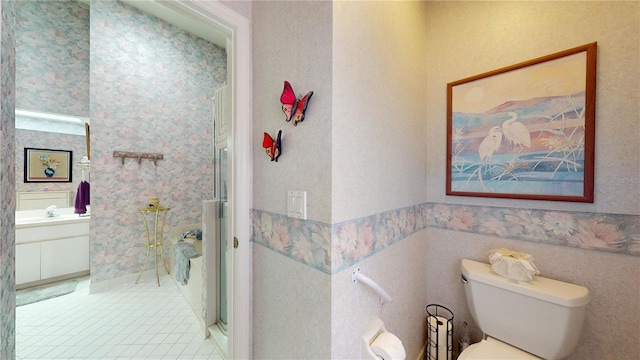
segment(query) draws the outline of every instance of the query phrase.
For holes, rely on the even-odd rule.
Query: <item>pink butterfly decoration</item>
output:
[[[281,153],[281,136],[282,130],[280,130],[275,140],[266,132],[264,132],[263,142],[263,146],[266,150],[267,155],[271,158],[271,161],[277,161]]]
[[[303,121],[305,117],[305,113],[310,99],[314,91],[310,91],[301,98],[297,98],[289,82],[284,80],[284,88],[280,100],[282,104],[282,110],[285,115],[285,120],[288,122],[292,120],[295,127],[297,123]]]

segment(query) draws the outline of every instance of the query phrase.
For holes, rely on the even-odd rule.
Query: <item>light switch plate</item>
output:
[[[292,218],[305,219],[307,218],[306,205],[306,191],[288,191],[287,198],[287,215]]]

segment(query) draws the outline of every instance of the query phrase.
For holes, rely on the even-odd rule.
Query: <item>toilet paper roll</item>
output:
[[[445,318],[437,316],[428,316],[427,320],[429,323],[429,343],[428,343],[431,359],[446,360],[452,360],[452,352],[449,352],[447,348],[448,320]]]
[[[406,357],[406,353],[402,343],[400,339],[393,334],[388,332],[381,332],[370,345],[371,349],[373,353],[381,357],[385,360],[404,360]]]

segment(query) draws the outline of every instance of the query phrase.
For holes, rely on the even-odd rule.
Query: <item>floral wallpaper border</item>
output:
[[[253,209],[251,213],[252,241],[297,261],[315,268],[329,274],[331,270],[331,245],[332,232],[329,224],[314,221],[291,218],[285,215]]]
[[[436,203],[423,203],[330,225],[325,223],[290,218],[285,215],[253,209],[252,214],[252,241],[307,265],[329,274],[336,273],[398,242],[419,231],[429,227],[486,235],[595,250],[636,256],[640,256],[640,215],[611,214],[510,208]]]

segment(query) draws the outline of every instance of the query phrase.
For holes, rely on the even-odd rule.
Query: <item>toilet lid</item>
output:
[[[491,338],[472,345],[463,351],[458,358],[458,360],[479,360],[483,359],[488,360],[505,360],[509,359],[514,360],[516,359],[521,360],[537,360],[541,359],[528,353]]]

